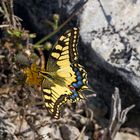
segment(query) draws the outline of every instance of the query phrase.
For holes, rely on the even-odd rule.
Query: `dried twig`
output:
[[[15,125],[12,124],[8,119],[6,110],[1,106],[0,107],[0,140],[5,140],[3,139],[8,140],[8,139],[17,140],[14,134],[15,130]]]
[[[83,139],[84,131],[85,133],[86,126],[83,126],[82,130],[78,138],[76,139],[79,140]]]
[[[14,29],[20,28],[21,27],[20,20],[17,16],[14,15],[13,4],[13,0],[4,0],[6,1],[3,0],[2,2],[2,6],[4,13],[4,17],[5,15],[6,22],[9,26],[10,27]],[[5,27],[8,25],[0,25],[2,27],[0,28]]]
[[[127,109],[122,110],[121,105],[121,100],[119,94],[119,89],[117,88],[115,88],[115,91],[113,95],[112,96],[111,117],[110,119],[108,128],[106,128],[103,135],[101,139],[104,140],[113,140],[116,135],[116,134],[120,128],[123,123],[125,122],[127,117],[126,116],[129,111],[136,106],[134,105],[130,105],[132,106],[125,108]]]
[[[10,24],[10,20],[9,15],[7,8],[6,3],[5,1],[2,1],[2,7],[4,10],[4,14],[6,19],[9,24]]]
[[[0,28],[10,27],[10,25],[4,24],[2,25],[0,25]]]

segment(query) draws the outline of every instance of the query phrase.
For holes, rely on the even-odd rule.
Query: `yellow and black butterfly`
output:
[[[78,55],[77,46],[79,33],[79,29],[77,28],[73,28],[65,33],[59,38],[50,55],[47,63],[45,67],[45,70],[42,70],[38,73],[45,79],[43,79],[42,86],[43,95],[45,104],[49,111],[53,116],[55,118],[59,118],[60,114],[60,110],[63,104],[66,104],[67,101],[75,102],[81,100],[79,99],[84,99],[84,97],[81,93],[81,91],[87,89],[87,74],[83,67],[78,63]]]

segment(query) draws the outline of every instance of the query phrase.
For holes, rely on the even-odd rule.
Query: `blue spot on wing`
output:
[[[83,84],[82,79],[82,75],[79,70],[78,68],[74,67],[73,71],[74,69],[76,76],[76,82],[73,82],[72,85],[74,88],[79,89]]]
[[[74,70],[76,73],[78,70],[78,68],[75,67]]]
[[[83,85],[82,81],[79,81],[76,83],[80,86],[82,86]]]
[[[78,87],[77,83],[72,83],[72,85],[74,88],[78,88],[79,86]]]
[[[73,94],[71,97],[72,100],[73,98],[73,100],[77,98],[78,96],[77,90],[76,92],[74,89]],[[72,91],[72,90],[71,89],[71,91]]]
[[[78,81],[82,80],[82,78],[83,77],[79,76],[77,78]]]
[[[82,74],[77,67],[74,67],[73,69],[75,73],[76,77],[76,82],[74,82],[70,85],[75,88],[73,89],[71,89],[72,94],[73,93],[70,98],[73,100],[75,100],[79,95],[77,91],[78,90],[82,87],[83,83],[82,78],[83,80]]]
[[[81,74],[79,71],[77,72],[76,73],[77,76],[81,76]]]

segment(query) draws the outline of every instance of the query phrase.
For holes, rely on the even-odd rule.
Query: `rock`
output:
[[[95,61],[102,63],[104,68],[108,71],[112,70],[119,75],[124,79],[126,83],[128,83],[132,85],[136,91],[136,95],[140,97],[140,82],[139,84],[140,78],[139,79],[140,74],[140,48],[139,50],[140,36],[139,32],[140,28],[139,25],[140,13],[139,11],[140,3],[138,2],[135,3],[131,1],[127,1],[125,2],[120,0],[118,3],[118,1],[110,2],[103,2],[102,5],[105,11],[104,12],[102,8],[100,8],[101,4],[97,1],[95,2],[91,0],[89,0],[86,5],[82,15],[80,24],[82,41],[85,43],[89,43],[91,46],[93,50],[99,58],[99,59]],[[104,63],[99,62],[101,61],[100,58],[103,59]],[[131,14],[131,18],[127,18],[130,16]],[[109,63],[110,67],[107,66]],[[110,17],[110,19],[107,18]]]
[[[139,140],[140,138],[139,137],[129,133],[126,133],[118,132],[114,140],[125,140],[123,139],[128,140]]]
[[[129,116],[132,116],[136,113],[135,117],[140,115],[139,111],[140,107],[140,102],[139,104],[140,96],[140,51],[139,47],[140,41],[140,36],[139,32],[140,30],[139,23],[140,17],[140,13],[138,9],[140,8],[140,1],[125,1],[121,0],[117,1],[118,0],[107,2],[109,1],[97,1],[89,0],[84,7],[83,11],[80,18],[80,33],[83,43],[84,43],[82,51],[83,57],[83,61],[88,62],[83,64],[86,65],[89,77],[89,82],[94,88],[98,95],[104,99],[108,106],[110,106],[110,102],[112,91],[115,86],[120,88],[120,95],[122,100],[122,104],[124,107],[128,106],[132,104],[136,104],[136,108],[132,112],[134,113]],[[139,122],[136,122],[135,125],[140,126]]]
[[[62,140],[61,134],[59,128],[60,127],[55,124],[47,124],[49,125],[45,125],[44,127],[41,127],[40,131],[39,129],[39,133],[42,137],[42,140],[52,140],[57,139]]]
[[[69,140],[73,140],[79,138],[81,140],[88,140],[89,138],[89,137],[84,135],[84,133],[82,134],[81,135],[79,131],[75,126],[67,125],[62,125],[60,128],[60,129],[63,139]]]

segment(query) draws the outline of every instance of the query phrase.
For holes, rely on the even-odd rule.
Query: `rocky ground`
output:
[[[0,9],[1,15],[0,19],[1,23],[0,44],[0,140],[112,140],[140,140],[140,51],[140,29],[139,25],[140,17],[140,2],[136,0],[118,0],[110,1],[90,0],[86,1],[78,0],[65,0],[61,1],[53,0],[40,0],[36,1],[28,0],[2,0]],[[88,74],[89,86],[92,90],[83,93],[88,99],[74,104],[67,104],[63,107],[62,118],[57,120],[50,117],[42,101],[42,95],[40,86],[31,86],[27,85],[25,76],[22,71],[23,65],[30,68],[32,62],[41,63],[42,53],[47,61],[49,54],[49,50],[61,34],[72,27],[80,27],[80,38],[78,47],[80,64],[84,66]],[[44,42],[42,39],[45,35]],[[43,49],[38,48],[40,45]]]

